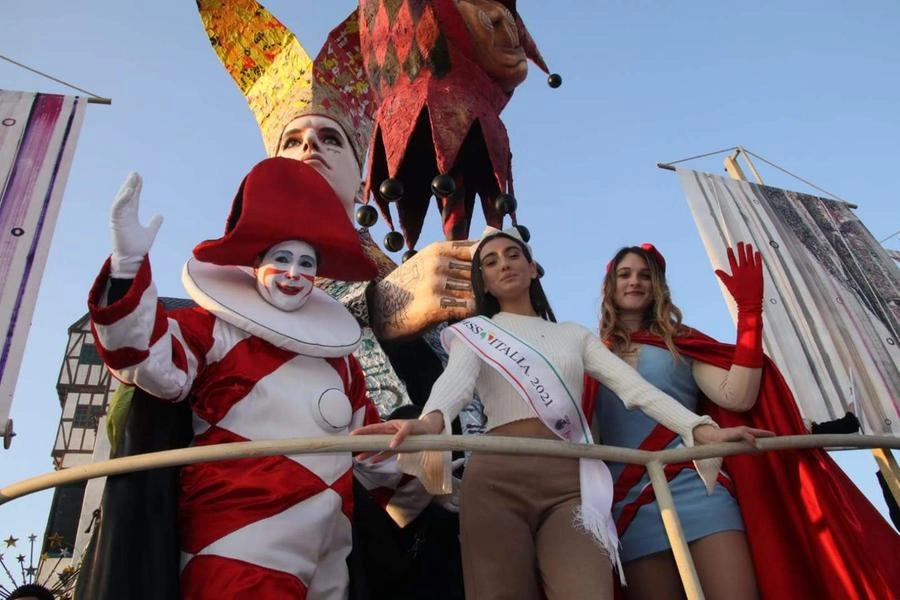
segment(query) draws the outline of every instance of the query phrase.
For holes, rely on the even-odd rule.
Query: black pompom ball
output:
[[[538,263],[536,263],[536,267],[537,273],[538,278],[542,278],[545,274],[545,272],[542,266]]]
[[[440,198],[450,197],[455,191],[455,183],[453,178],[449,175],[445,174],[441,174],[434,177],[431,184],[431,188],[434,195]]]
[[[377,222],[378,216],[376,209],[370,205],[363,205],[358,208],[356,212],[356,219],[358,224],[362,227],[372,227]]]
[[[547,81],[549,86],[554,89],[559,88],[562,84],[562,77],[558,73],[554,73],[549,75]]]
[[[387,249],[392,252],[396,252],[403,248],[403,236],[399,232],[393,231],[386,235],[384,240],[384,244]]]
[[[410,259],[417,254],[417,251],[413,249],[410,249],[402,255],[402,262],[404,263],[408,261]]]
[[[500,194],[495,200],[495,207],[498,213],[505,215],[511,214],[517,210],[517,201],[511,194]]]
[[[519,233],[522,239],[525,243],[529,242],[531,237],[530,230],[526,226],[522,225],[517,225],[515,226]]]
[[[391,178],[383,180],[379,187],[379,194],[384,201],[395,202],[401,199],[404,194],[404,188],[402,183],[397,179]]]

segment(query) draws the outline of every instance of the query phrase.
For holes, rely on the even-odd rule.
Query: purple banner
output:
[[[0,90],[0,211],[0,345],[0,432],[6,424],[37,295],[64,188],[84,114],[85,100],[75,97],[4,91]]]

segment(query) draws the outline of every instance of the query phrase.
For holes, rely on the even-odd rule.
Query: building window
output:
[[[105,410],[103,406],[97,405],[80,404],[76,406],[73,418],[73,427],[88,428],[96,429],[100,418],[105,414]]]
[[[80,364],[98,365],[104,364],[99,354],[95,345],[93,344],[83,343],[79,360]]]

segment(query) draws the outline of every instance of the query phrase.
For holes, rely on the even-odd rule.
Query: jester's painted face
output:
[[[317,268],[317,260],[315,250],[305,242],[293,240],[282,242],[270,248],[262,258],[255,271],[258,291],[263,298],[278,309],[289,312],[298,310],[305,304],[314,287],[314,281]]]
[[[360,191],[361,170],[352,146],[340,125],[333,119],[319,115],[304,115],[291,120],[286,126],[280,142],[277,155],[305,162],[322,175],[329,183],[352,220],[357,196]]]
[[[479,66],[507,92],[512,92],[527,76],[527,57],[519,39],[517,24],[513,15],[503,4],[494,0],[457,0],[458,9],[472,38]]]

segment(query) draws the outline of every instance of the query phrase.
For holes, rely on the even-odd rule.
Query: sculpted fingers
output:
[[[471,295],[472,291],[471,283],[465,280],[454,278],[447,278],[443,285],[443,290],[450,295],[459,296]]]
[[[453,241],[443,241],[431,243],[422,250],[420,254],[439,256],[446,259],[464,262],[470,262],[472,249],[476,242],[475,240],[457,240]]]
[[[447,261],[447,270],[454,272],[459,276],[469,279],[471,275],[472,265],[471,261],[453,260],[452,259]]]
[[[473,297],[464,298],[446,297],[441,297],[440,304],[443,320],[460,320],[469,317],[475,313],[475,303]]]
[[[460,260],[469,261],[471,260],[472,252],[478,240],[458,240],[449,242],[450,248],[448,255]]]

